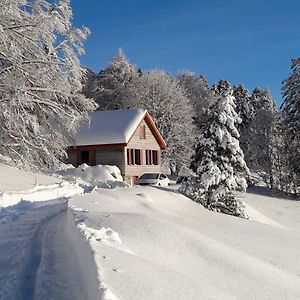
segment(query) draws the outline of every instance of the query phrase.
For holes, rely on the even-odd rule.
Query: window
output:
[[[152,150],[152,159],[153,165],[158,165],[158,151],[156,150]]]
[[[146,165],[158,165],[158,151],[156,150],[146,150]]]
[[[134,152],[135,164],[137,165],[141,165],[141,150],[137,149],[135,149]]]
[[[141,125],[140,128],[140,139],[146,139],[146,126],[145,125]]]
[[[139,149],[127,149],[127,165],[141,165],[142,160],[141,155],[141,150]]]
[[[143,174],[140,178],[141,179],[158,179],[159,174],[155,173],[147,173]]]
[[[160,179],[162,180],[167,178],[166,175],[162,174],[160,174]]]

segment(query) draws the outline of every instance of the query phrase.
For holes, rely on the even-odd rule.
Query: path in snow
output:
[[[89,246],[82,238],[75,224],[73,214],[69,211],[66,201],[62,199],[52,201],[30,203],[24,201],[15,206],[3,210],[0,217],[0,299],[10,300],[15,299],[54,299],[58,300],[62,299],[99,299],[96,270]]]

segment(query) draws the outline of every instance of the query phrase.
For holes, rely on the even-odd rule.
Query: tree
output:
[[[107,68],[102,71],[100,71],[95,81],[92,93],[96,102],[97,102],[100,110],[113,109],[126,108],[127,106],[126,99],[130,98],[131,94],[131,86],[133,82],[140,74],[133,65],[129,63],[122,49],[119,49],[117,55],[113,57],[109,64]]]
[[[249,167],[254,170],[257,171],[269,172],[272,163],[270,153],[270,148],[272,136],[272,130],[276,117],[277,112],[276,105],[270,94],[268,90],[265,89],[255,88],[251,95],[250,100],[252,108],[252,115],[250,119],[249,127],[248,136],[250,143],[249,151],[247,151],[247,162]]]
[[[236,126],[238,130],[240,135],[240,146],[243,151],[247,165],[249,165],[250,160],[251,144],[251,140],[249,137],[251,134],[251,123],[254,113],[254,109],[251,102],[251,95],[249,91],[242,85],[233,86],[233,95],[235,99],[236,107],[236,111],[238,115],[241,119],[241,123]]]
[[[191,168],[195,172],[196,176],[183,185],[181,189],[187,195],[207,208],[213,210],[241,217],[248,217],[241,202],[235,198],[233,191],[238,190],[245,191],[247,185],[244,177],[248,172],[243,153],[239,146],[239,134],[236,125],[242,121],[236,113],[234,99],[231,88],[222,89],[223,83],[221,81],[220,86],[216,86],[216,90],[218,90],[219,96],[217,101],[211,109],[205,130],[201,133],[198,145],[192,160]]]
[[[213,85],[211,89],[214,94],[218,97],[218,96],[223,95],[229,92],[230,94],[232,91],[232,89],[230,83],[226,80],[221,79],[218,83]]]
[[[193,110],[190,102],[184,91],[177,80],[173,79],[170,75],[162,71],[152,71],[139,76],[132,88],[132,96],[128,104],[129,107],[136,107],[148,110],[159,130],[166,141],[167,145],[167,149],[162,153],[163,163],[168,165],[173,173],[177,173],[183,165],[188,165],[194,144],[195,132],[193,122]]]
[[[192,104],[193,108],[195,112],[194,122],[198,129],[202,130],[201,129],[204,123],[206,122],[207,112],[209,108],[216,100],[212,92],[209,88],[208,84],[204,76],[199,76],[197,79],[192,72],[188,71],[182,71],[176,77],[180,85],[185,91]]]
[[[300,167],[299,163],[300,159],[300,58],[292,59],[292,67],[291,65],[292,72],[290,76],[285,80],[283,82],[283,86],[282,88],[284,101],[282,107],[282,111],[284,120],[287,127],[288,140],[289,150],[289,155],[291,171],[294,175],[295,192],[297,192],[297,188],[300,184]]]
[[[66,146],[71,143],[73,135],[82,123],[88,120],[87,113],[96,107],[94,102],[86,99],[81,93],[81,71],[78,56],[84,52],[83,43],[90,31],[86,28],[79,29],[71,26],[72,11],[68,0],[62,0],[54,3],[43,0],[36,1],[22,0],[11,1],[3,0],[0,4],[0,139],[0,154],[7,156],[26,165],[47,168],[58,164],[60,159],[66,155],[65,150]]]
[[[291,134],[294,139],[300,140],[300,58],[296,59],[293,59],[291,69],[292,69],[292,73],[287,79],[283,81],[283,87],[282,87],[284,102],[282,106],[283,114],[288,127]]]

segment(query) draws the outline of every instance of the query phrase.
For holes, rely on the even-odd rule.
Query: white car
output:
[[[147,185],[164,186],[168,186],[170,185],[170,181],[166,175],[165,174],[157,173],[145,173],[140,177],[138,178],[137,183],[139,185]]]

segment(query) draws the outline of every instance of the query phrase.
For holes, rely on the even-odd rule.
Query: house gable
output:
[[[128,146],[131,142],[133,138],[134,139],[140,134],[142,125],[143,126],[145,126],[146,130],[146,139],[147,141],[147,136],[152,136],[156,141],[160,148],[161,149],[165,149],[167,145],[166,144],[164,140],[156,126],[148,112],[147,111],[143,119],[138,125],[136,129],[133,134],[128,141],[127,144]]]
[[[147,122],[147,118],[144,118],[136,129],[125,148],[124,154],[125,168],[125,173],[127,177],[134,176],[138,177],[145,173],[160,173],[161,148],[165,145],[159,143],[160,140],[153,134],[153,128],[151,128],[151,123]],[[126,153],[132,149],[135,150],[139,150],[140,154],[140,164],[132,164],[132,162],[127,160],[131,157]],[[147,164],[146,159],[146,151],[155,151],[157,154],[157,164]],[[145,137],[143,134],[143,128],[145,131]],[[156,130],[154,132],[156,135]]]

